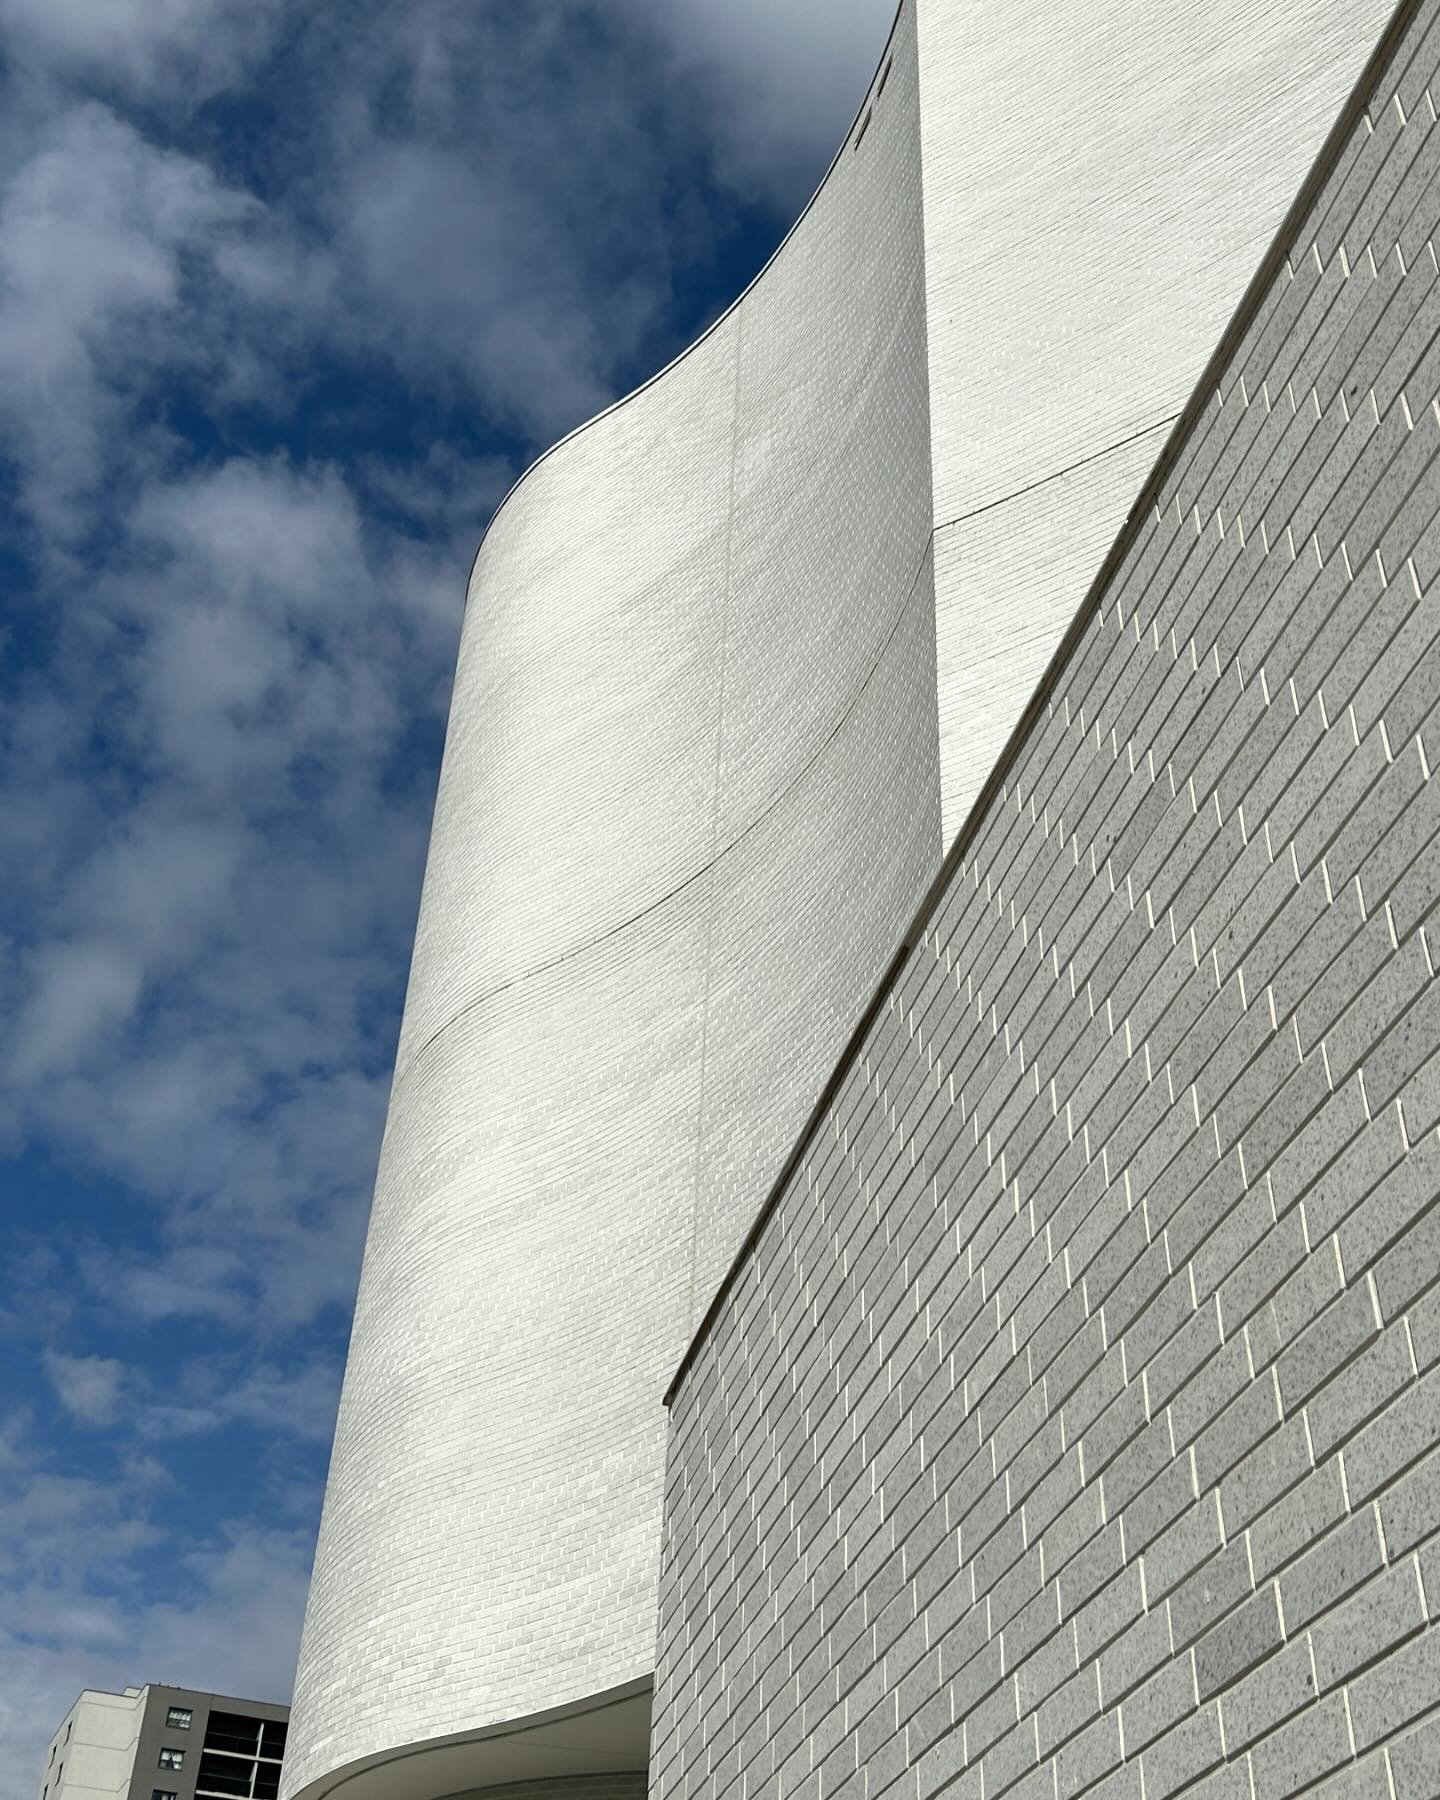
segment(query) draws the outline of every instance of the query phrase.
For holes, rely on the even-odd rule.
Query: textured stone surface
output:
[[[1431,1071],[1440,1052],[1434,779],[1440,748],[1440,365],[1440,290],[1430,233],[1440,214],[1440,3],[1425,0],[1161,486],[676,1388],[671,1411],[651,1795],[957,1797],[1432,1793],[1440,1638],[1431,1623],[1440,1571],[1440,1370],[1433,1365],[1440,1152]]]
[[[955,837],[1180,411],[1392,8],[1390,0],[1293,0],[1196,6],[1185,0],[1070,0],[1029,11],[918,0],[935,527],[949,544],[936,558],[944,840]]]

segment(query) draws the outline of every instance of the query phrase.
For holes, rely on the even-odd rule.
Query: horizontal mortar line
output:
[[[933,532],[928,532],[916,568],[890,628],[857,689],[825,739],[785,788],[723,849],[662,895],[592,938],[526,970],[471,1000],[427,1038],[396,1072],[394,1084],[396,1090],[433,1045],[460,1020],[518,986],[579,957],[630,928],[703,878],[752,836],[796,791],[849,723],[889,651],[913,601],[933,540]]]
[[[1078,460],[1013,491],[935,526],[934,530],[937,534],[1027,495],[1075,471],[1174,423],[1182,415],[1178,412],[1150,424]]]

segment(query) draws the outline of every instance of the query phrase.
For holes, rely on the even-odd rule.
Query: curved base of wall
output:
[[[584,1795],[620,1800],[630,1792],[624,1777],[638,1775],[637,1794],[643,1795],[648,1764],[652,1698],[652,1681],[644,1677],[585,1699],[480,1730],[406,1745],[365,1757],[331,1771],[299,1791],[293,1800],[464,1800],[477,1792],[496,1797],[519,1784],[544,1783],[526,1790],[537,1799],[564,1791],[572,1778],[586,1778]]]

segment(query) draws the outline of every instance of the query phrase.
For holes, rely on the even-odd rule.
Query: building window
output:
[[[166,1769],[179,1770],[183,1768],[184,1758],[184,1750],[168,1746],[160,1748],[159,1757],[159,1767]]]
[[[179,1800],[175,1791],[156,1789],[152,1791],[152,1800]]]
[[[191,1708],[173,1705],[168,1707],[166,1722],[168,1728],[184,1729],[189,1730],[192,1724],[193,1712]]]
[[[207,1718],[204,1741],[205,1748],[254,1758],[258,1752],[261,1739],[261,1720],[247,1715],[233,1714],[212,1709]]]

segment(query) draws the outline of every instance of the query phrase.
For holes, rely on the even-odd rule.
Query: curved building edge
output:
[[[843,170],[856,126],[777,251],[729,308],[661,371],[537,457],[496,509],[474,559],[402,1034],[297,1678],[285,1800],[449,1795],[514,1781],[646,1768],[668,1370],[940,854],[923,263],[913,29],[901,77],[903,0],[856,120],[884,80],[894,131],[868,130],[865,155]]]
[[[527,1718],[456,1733],[421,1744],[403,1744],[356,1759],[294,1791],[294,1800],[464,1800],[469,1792],[516,1788],[538,1800],[558,1799],[574,1783],[574,1800],[589,1800],[593,1778],[609,1776],[617,1782],[614,1800],[621,1800],[626,1776],[642,1776],[647,1765],[653,1683],[648,1676],[561,1706],[544,1709]],[[475,1786],[477,1769],[484,1786]]]
[[[778,244],[755,275],[711,322],[653,374],[575,426],[535,456],[516,477],[496,505],[476,546],[466,584],[467,605],[477,564],[487,538],[506,507],[534,473],[577,438],[635,400],[665,378],[722,327],[726,325],[764,279],[811,212],[847,148],[852,145],[892,53],[897,27],[906,9],[914,0],[899,0],[882,51],[865,89],[865,95],[819,182]]]

